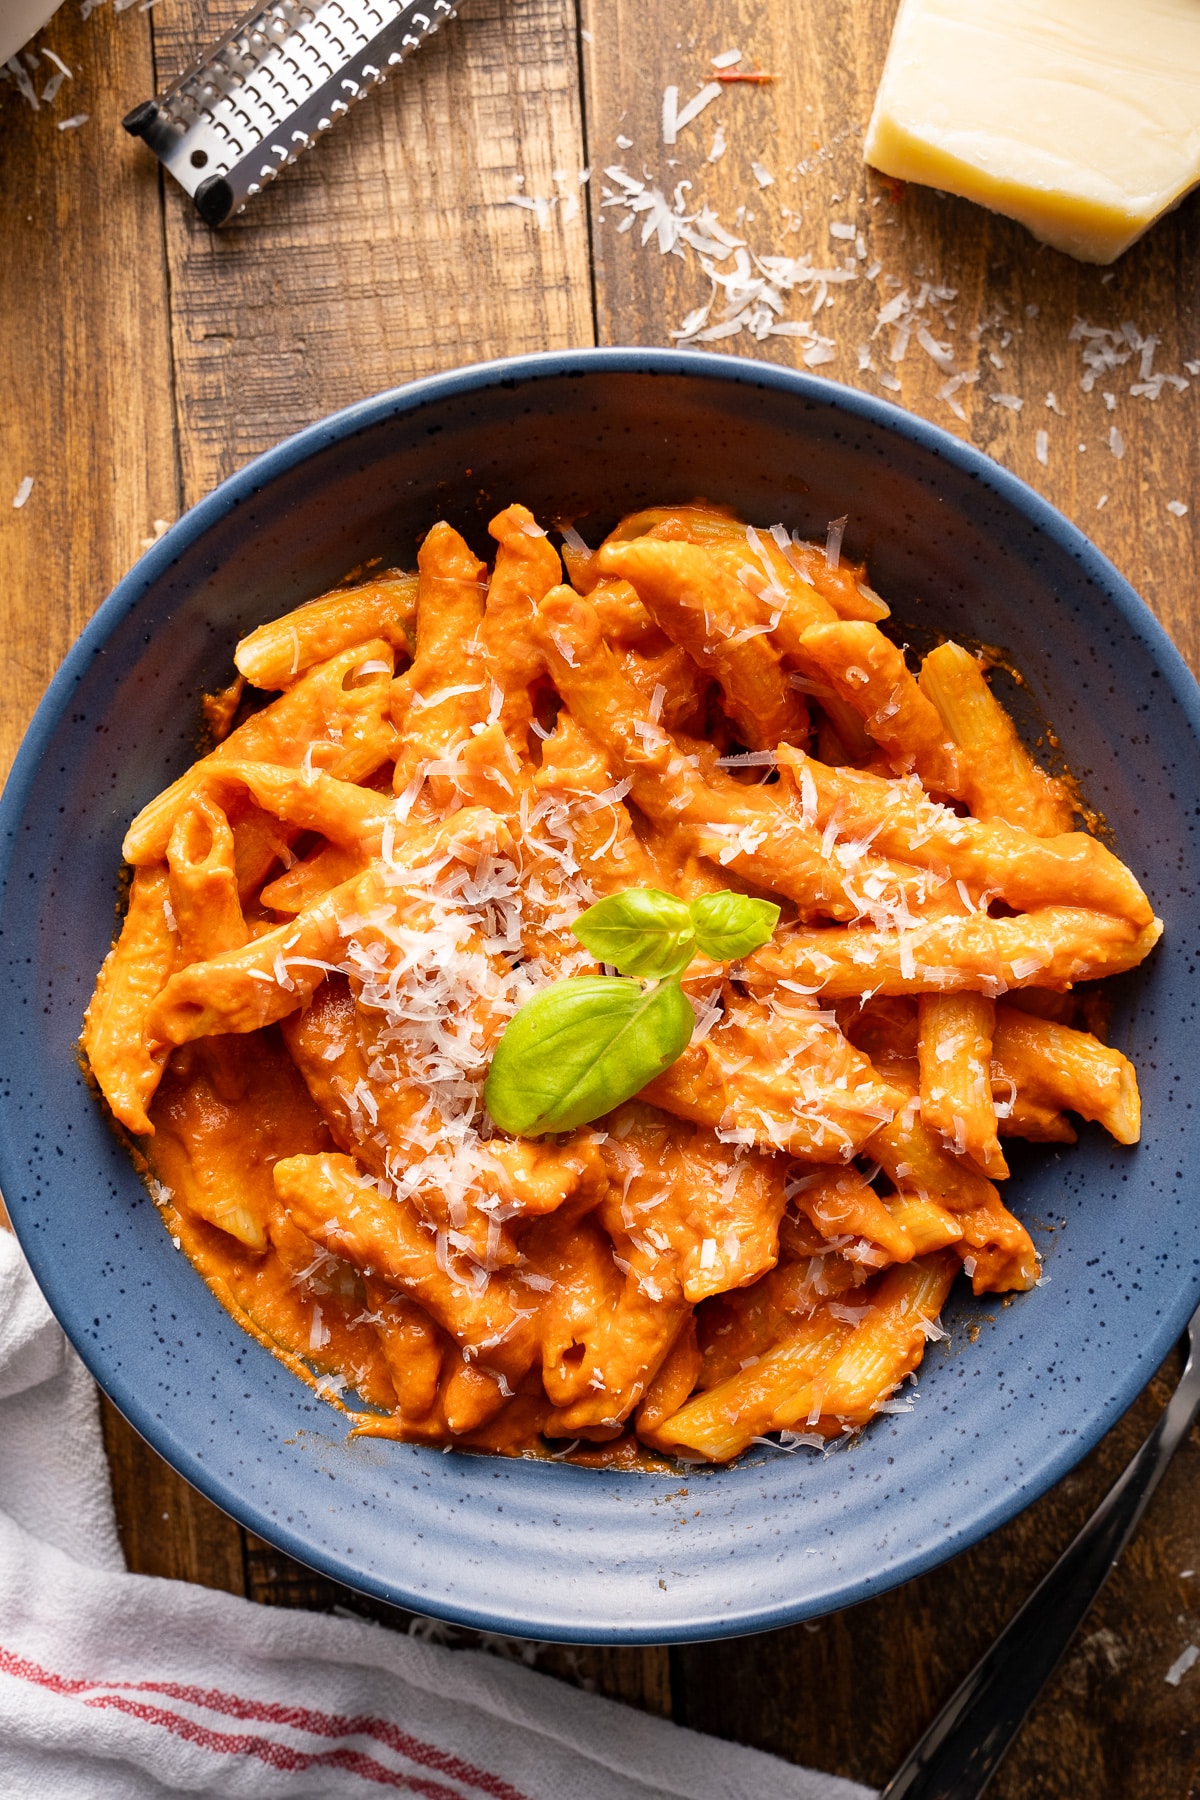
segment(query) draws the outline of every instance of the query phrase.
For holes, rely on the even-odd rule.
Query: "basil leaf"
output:
[[[624,977],[662,978],[682,972],[697,951],[692,916],[686,903],[667,893],[651,888],[631,888],[607,897],[585,911],[570,929],[597,960],[615,966]]]
[[[692,1007],[675,980],[646,989],[633,980],[587,976],[562,979],[537,993],[512,1017],[495,1049],[484,1089],[484,1102],[499,1128],[524,1138],[568,1130],[597,1118],[632,1096],[679,1057],[690,1042],[695,1021]]]
[[[692,902],[690,908],[699,950],[714,961],[727,962],[740,960],[770,940],[780,915],[780,907],[768,901],[727,890],[706,895]]]

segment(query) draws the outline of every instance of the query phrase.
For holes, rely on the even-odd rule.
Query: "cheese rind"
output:
[[[865,145],[866,160],[885,174],[951,191],[1019,220],[1039,239],[1085,262],[1110,263],[1200,180],[1200,0],[978,0],[902,0]]]

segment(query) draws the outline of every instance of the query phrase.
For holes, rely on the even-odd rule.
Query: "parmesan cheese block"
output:
[[[57,0],[0,0],[0,64],[6,63],[18,50],[38,32],[56,10]],[[45,72],[52,74],[52,68]]]
[[[885,174],[951,191],[1021,221],[1039,239],[1086,262],[1110,263],[1200,180],[1200,0],[902,0],[865,145],[866,160]]]

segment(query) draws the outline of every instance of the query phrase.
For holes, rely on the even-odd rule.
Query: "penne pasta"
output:
[[[181,960],[190,963],[243,946],[249,936],[241,906],[236,865],[235,840],[223,810],[202,792],[178,817],[167,846],[169,905],[176,922]]]
[[[119,938],[104,963],[84,1019],[82,1046],[92,1073],[116,1120],[133,1133],[149,1135],[154,1131],[146,1110],[161,1078],[165,1056],[145,1038],[149,1011],[169,979],[178,956],[178,936],[170,908],[170,878],[165,864],[137,869],[130,887],[129,903]]]
[[[967,794],[973,815],[980,820],[1000,820],[1042,837],[1053,837],[1073,831],[1075,808],[1065,787],[1039,769],[1021,743],[1011,719],[993,695],[979,661],[959,645],[949,641],[928,654],[923,660],[918,683],[923,694],[932,702],[962,757]]]
[[[1013,1084],[1002,1081],[994,1084],[993,1091],[1001,1135],[1020,1137],[1037,1142],[1058,1142],[1073,1143],[1077,1141],[1077,1134],[1071,1126],[1064,1113],[1017,1097],[1005,1099],[1004,1094],[1012,1095]]]
[[[996,1007],[984,994],[923,994],[918,1001],[918,1047],[921,1115],[926,1124],[934,1128],[958,1155],[967,1155],[992,1179],[1004,1179],[1009,1171],[999,1145],[997,1116],[992,1091],[992,1047]]]
[[[347,920],[371,919],[370,930],[419,930],[427,908],[404,880],[407,866],[394,862],[382,868],[376,865],[327,893],[293,920],[235,949],[180,969],[156,996],[145,1021],[146,1040],[154,1049],[220,1033],[253,1031],[275,1023],[306,1004],[317,986],[337,967],[333,959],[347,939]],[[483,845],[490,849],[504,842],[504,825],[485,809],[470,809],[435,826],[409,830],[404,853],[417,865],[425,856],[470,857]]]
[[[626,544],[605,546],[596,560],[601,573],[627,579],[656,623],[717,681],[731,717],[746,744],[755,750],[807,734],[808,719],[803,700],[787,681],[779,653],[770,640],[773,617],[768,600],[752,595],[746,586],[697,545],[640,538]]]
[[[878,744],[896,774],[915,770],[923,784],[937,793],[963,798],[964,777],[961,759],[936,710],[908,670],[901,651],[870,622],[840,621],[811,627],[802,636],[799,646],[811,669],[827,681],[840,700],[858,714],[869,737]]]
[[[975,1293],[1022,1291],[1036,1285],[1039,1274],[1039,1263],[1035,1249],[1026,1229],[1008,1210],[994,1191],[984,1206],[956,1211],[955,1218],[963,1234],[953,1247],[961,1257]]]
[[[885,1203],[896,1224],[904,1230],[912,1244],[914,1255],[925,1255],[960,1242],[964,1229],[957,1214],[929,1199],[922,1199],[911,1193],[899,1192]]]
[[[375,772],[395,749],[395,733],[387,714],[393,667],[391,646],[381,639],[346,650],[309,671],[284,695],[248,719],[138,814],[126,834],[123,853],[136,867],[162,859],[178,813],[215,771],[232,762],[259,760],[289,768],[319,768],[340,779],[360,783]]]
[[[811,1001],[795,995],[790,1006],[727,995],[722,1019],[701,1043],[694,1044],[644,1091],[647,1098],[668,1111],[706,1126],[738,1132],[742,1141],[819,1162],[842,1162],[862,1149],[882,1118],[890,1118],[897,1105],[897,1095]]]
[[[878,1246],[884,1260],[897,1263],[910,1261],[918,1252],[915,1240],[894,1208],[887,1205],[878,1197],[857,1169],[807,1175],[796,1181],[794,1198],[797,1207],[826,1239],[836,1239],[848,1234]]]
[[[942,1251],[889,1271],[873,1299],[862,1310],[863,1317],[831,1359],[814,1374],[809,1389],[792,1397],[779,1417],[781,1426],[798,1422],[806,1400],[809,1407],[805,1422],[817,1426],[824,1418],[841,1426],[865,1424],[919,1365],[927,1339],[927,1328],[937,1319],[956,1272],[956,1259]]]
[[[680,834],[688,846],[720,868],[727,868],[757,885],[788,896],[807,912],[851,920],[863,914],[862,884],[878,879],[886,883],[874,905],[924,902],[931,885],[916,871],[868,857],[855,869],[859,887],[847,890],[848,866],[823,844],[823,835],[781,806],[770,791],[745,786],[712,766],[706,773],[700,752],[674,740],[650,714],[637,691],[624,678],[600,632],[598,615],[570,590],[555,589],[542,602],[540,618],[549,668],[577,719],[606,750],[614,767],[627,770],[633,799],[658,827]]]
[[[378,640],[385,640],[398,658],[408,659],[414,638],[418,581],[412,575],[396,571],[353,587],[337,589],[259,627],[238,643],[233,662],[243,678],[259,689],[287,689],[315,665]]]
[[[1088,1033],[1000,1006],[992,1049],[992,1081],[1014,1083],[1018,1103],[1057,1112],[1070,1111],[1103,1125],[1120,1144],[1136,1144],[1140,1135],[1140,1100],[1136,1072],[1126,1057]]]
[[[489,716],[497,703],[499,720],[515,752],[524,756],[528,750],[528,733],[534,710],[534,686],[544,672],[544,659],[534,627],[538,602],[561,580],[562,571],[559,557],[527,508],[514,504],[493,518],[488,529],[498,546],[494,571],[488,585],[479,639],[489,683]]]
[[[443,522],[434,526],[422,544],[418,558],[420,576],[417,603],[417,651],[410,668],[393,684],[390,713],[401,731],[401,749],[394,766],[393,787],[397,794],[405,793],[415,778],[428,783],[433,807],[444,807],[457,796],[454,775],[455,752],[463,745],[473,726],[487,717],[487,681],[480,632],[483,620],[485,566],[475,557],[459,533]]]
[[[447,1257],[441,1267],[436,1240],[423,1229],[415,1210],[381,1196],[374,1184],[363,1178],[352,1158],[327,1151],[281,1158],[274,1166],[274,1186],[292,1221],[309,1240],[360,1269],[368,1269],[412,1297],[457,1341],[486,1345],[491,1367],[506,1375],[524,1373],[535,1355],[536,1341],[529,1323],[534,1310],[523,1310],[514,1282],[493,1278],[481,1292]]]
[[[677,1412],[646,1435],[651,1445],[675,1454],[686,1454],[703,1461],[724,1462],[738,1456],[766,1432],[789,1429],[802,1420],[807,1426],[815,1378],[851,1334],[852,1326],[821,1311],[797,1326],[751,1365],[705,1392],[688,1400]]]
[[[1065,989],[1077,982],[1119,973],[1142,963],[1162,933],[1157,919],[1141,930],[1111,915],[1077,907],[1041,907],[1016,917],[993,918],[980,913],[915,921],[901,930],[827,928],[791,931],[779,944],[757,953],[747,964],[747,978],[754,989],[785,980],[832,1001],[855,996],[865,991],[892,996],[975,991],[992,997],[1027,984]]]
[[[700,500],[630,513],[593,548],[568,527],[560,549],[525,505],[505,505],[487,525],[488,564],[449,521],[431,526],[412,575],[389,569],[261,625],[236,647],[237,681],[206,708],[215,746],[137,813],[124,842],[132,876],[125,916],[85,1017],[81,1049],[114,1119],[132,1135],[165,1224],[231,1316],[371,1437],[613,1467],[728,1461],[769,1440],[819,1448],[898,1410],[960,1271],[977,1295],[1023,1293],[1041,1280],[1036,1245],[995,1184],[1009,1175],[1001,1142],[1071,1143],[1078,1116],[1132,1145],[1141,1131],[1137,1078],[1129,1059],[1100,1040],[1104,1003],[1074,984],[1135,968],[1162,933],[1148,896],[1114,851],[1074,825],[1072,795],[1037,766],[969,650],[943,643],[914,671],[880,625],[889,609],[837,547]],[[245,683],[274,695],[255,711]]]
[[[640,1434],[648,1437],[659,1424],[676,1413],[692,1393],[701,1369],[702,1359],[697,1340],[694,1314],[689,1312],[684,1318],[666,1355],[637,1408],[637,1427]]]
[[[1147,927],[1153,920],[1152,909],[1132,873],[1100,842],[1080,832],[1042,841],[1021,828],[962,817],[932,802],[916,782],[887,781],[864,771],[830,770],[788,746],[779,752],[779,765],[789,778],[792,806],[823,835],[834,825],[837,838],[849,845],[869,844],[873,851],[931,869],[953,869],[976,907],[985,895],[1023,911],[1064,903],[1085,905]]]

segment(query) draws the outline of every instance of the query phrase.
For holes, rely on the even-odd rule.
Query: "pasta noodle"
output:
[[[1070,789],[1035,765],[972,652],[945,642],[914,669],[880,626],[889,611],[857,567],[783,529],[747,526],[726,509],[701,502],[631,514],[593,552],[571,531],[561,553],[527,507],[509,505],[491,522],[491,570],[448,522],[432,525],[411,575],[393,569],[312,600],[237,645],[239,680],[276,696],[253,710],[236,684],[208,715],[228,733],[136,816],[124,843],[133,874],[125,919],[86,1013],[82,1044],[97,1086],[134,1147],[168,1227],[233,1316],[368,1434],[487,1451],[638,1464],[657,1457],[726,1462],[768,1434],[820,1446],[898,1407],[960,1269],[978,1294],[1028,1290],[1040,1276],[1035,1245],[994,1184],[1009,1175],[1002,1141],[1073,1142],[1072,1113],[1133,1144],[1141,1111],[1133,1065],[1090,1031],[1075,986],[1139,964],[1162,930],[1130,869],[1076,824]],[[574,1128],[527,1137],[503,1131],[484,1109],[484,1082],[510,1020],[555,983],[606,974],[571,928],[590,907],[636,888],[700,911],[737,895],[771,899],[778,927],[741,959],[708,942],[679,975],[696,1022],[690,1043],[630,1097]]]

